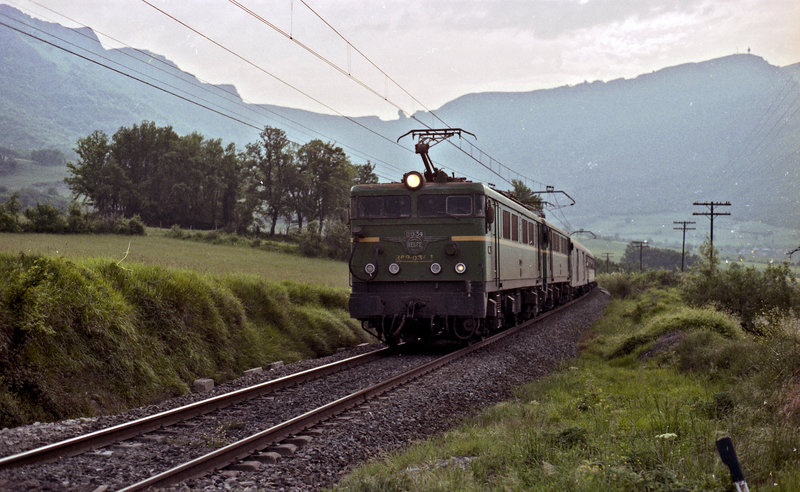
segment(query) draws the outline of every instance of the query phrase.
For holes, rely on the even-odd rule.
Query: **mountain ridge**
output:
[[[680,64],[633,77],[591,82],[530,91],[467,93],[432,111],[447,122],[477,134],[479,147],[533,180],[534,187],[552,185],[568,191],[578,202],[568,213],[591,223],[592,218],[690,210],[692,201],[731,200],[736,218],[800,229],[800,141],[800,114],[793,109],[800,105],[800,62],[778,68],[757,55],[736,54],[705,61]],[[60,36],[74,50],[98,50],[106,58],[97,60],[209,107],[233,114],[244,125],[0,26],[0,84],[8,96],[0,100],[0,146],[32,149],[46,147],[71,148],[77,139],[99,129],[111,134],[118,128],[147,120],[172,127],[180,134],[196,131],[207,137],[235,142],[240,148],[257,138],[258,130],[266,125],[283,127],[299,143],[318,137],[338,143],[358,162],[373,160],[382,176],[398,180],[404,171],[421,166],[409,140],[394,144],[395,137],[422,125],[413,118],[433,126],[442,126],[428,111],[387,121],[374,116],[350,117],[361,126],[337,116],[268,104],[245,104],[233,84],[206,85],[161,55],[129,48],[106,50],[90,28],[72,29],[34,19],[6,5],[0,5],[0,20],[14,16],[24,23],[16,26],[44,38],[47,32]],[[431,152],[435,162],[473,178],[506,186],[505,181],[449,146],[438,146]],[[161,67],[172,67],[169,77]]]

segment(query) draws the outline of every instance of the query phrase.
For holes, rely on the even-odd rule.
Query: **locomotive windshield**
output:
[[[406,195],[389,195],[387,196],[363,196],[358,198],[357,205],[356,216],[360,218],[390,218],[411,217],[411,197]]]
[[[422,217],[459,216],[467,216],[472,215],[472,195],[422,195],[418,197],[417,207],[418,215]]]

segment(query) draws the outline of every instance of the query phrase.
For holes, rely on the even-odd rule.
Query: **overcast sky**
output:
[[[627,78],[681,63],[695,62],[750,50],[772,64],[781,66],[800,62],[800,0],[475,0],[304,0],[355,47],[351,48],[300,0],[237,0],[246,8],[315,51],[372,89],[378,96],[342,74],[245,10],[226,0],[147,0],[253,63],[258,69],[209,42],[141,0],[10,0],[5,2],[44,20],[76,27],[53,10],[132,46],[165,55],[183,69],[209,82],[234,84],[248,102],[276,104],[330,113],[331,109],[349,115],[378,115],[386,119],[395,118],[399,107],[408,113],[424,109],[359,55],[359,50],[427,108],[434,109],[463,94],[486,91],[527,91],[589,81]],[[107,48],[120,45],[98,34]],[[291,85],[324,104],[317,102],[287,86]],[[285,81],[279,82],[264,70]]]

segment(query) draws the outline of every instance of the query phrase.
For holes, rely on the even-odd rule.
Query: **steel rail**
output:
[[[63,457],[73,456],[94,448],[98,448],[127,439],[170,425],[276,391],[280,389],[337,372],[352,366],[366,363],[385,355],[390,349],[384,348],[335,362],[220,395],[146,417],[89,433],[5,457],[0,458],[0,470],[24,465],[45,463]]]
[[[363,389],[255,434],[144,480],[120,489],[120,491],[129,492],[154,487],[162,487],[199,476],[234,463],[284,439],[291,436],[393,389],[420,377],[447,364],[531,326],[589,297],[590,292],[528,321],[464,348],[451,353],[373,386]]]

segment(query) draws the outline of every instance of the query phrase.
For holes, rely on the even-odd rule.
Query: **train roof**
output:
[[[420,188],[416,190],[410,190],[401,182],[362,184],[354,185],[351,189],[351,196],[363,196],[378,195],[393,191],[400,193],[410,193],[415,194],[420,192],[433,194],[440,193],[477,193],[484,194],[499,202],[504,203],[508,206],[519,209],[539,221],[543,222],[552,229],[565,236],[569,237],[569,233],[545,219],[543,212],[530,208],[515,198],[511,193],[497,189],[485,183],[460,180],[443,183],[427,182]],[[589,251],[587,248],[574,239],[570,238],[577,247]]]

